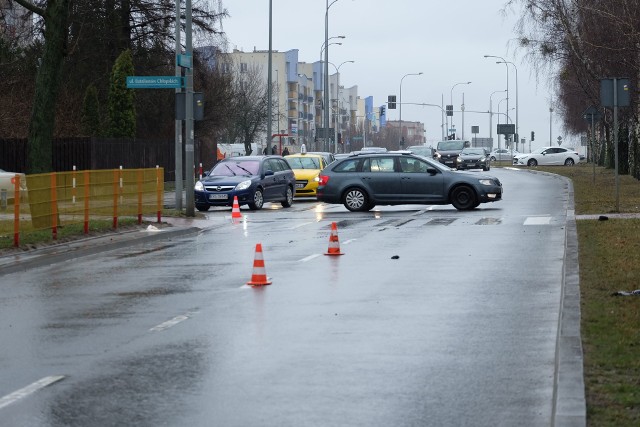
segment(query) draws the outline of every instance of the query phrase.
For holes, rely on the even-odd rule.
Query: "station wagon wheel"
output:
[[[210,207],[209,205],[204,205],[196,204],[195,206],[198,211],[208,211]]]
[[[248,204],[249,208],[252,210],[257,210],[262,209],[264,202],[263,194],[261,189],[256,189],[255,194],[254,192],[253,202]]]
[[[474,209],[477,205],[477,200],[475,192],[473,189],[465,185],[455,187],[451,194],[451,202],[456,209],[461,210],[469,210]]]
[[[575,163],[573,159],[571,158],[567,158],[564,163],[565,166],[573,166]]]
[[[281,202],[282,206],[286,208],[291,207],[293,202],[293,192],[292,188],[288,186],[287,189],[286,193],[285,200]]]
[[[527,162],[527,166],[532,167],[534,167],[538,165],[537,161],[535,159],[531,159]]]
[[[358,188],[350,188],[344,193],[343,198],[343,203],[346,208],[350,211],[364,211],[369,210],[369,203],[368,198],[366,194],[362,189]]]

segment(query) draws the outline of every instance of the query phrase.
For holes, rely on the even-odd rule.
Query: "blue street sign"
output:
[[[192,57],[191,55],[187,55],[179,54],[181,55],[177,55],[177,65],[183,68],[192,68]]]
[[[127,83],[127,88],[160,88],[175,89],[184,87],[183,81],[183,77],[173,76],[127,76],[126,85]]]

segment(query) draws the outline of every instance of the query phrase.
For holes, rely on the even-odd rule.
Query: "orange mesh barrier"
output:
[[[117,228],[119,219],[126,218],[134,218],[141,224],[143,216],[155,216],[160,223],[163,203],[164,186],[162,167],[152,169],[126,169],[75,171],[30,175],[24,176],[16,175],[17,182],[12,190],[0,189],[0,241],[10,239],[18,247],[20,237],[33,233],[51,233],[52,239],[56,239],[63,227],[77,227],[85,233],[89,233],[89,221],[110,221],[113,228]]]

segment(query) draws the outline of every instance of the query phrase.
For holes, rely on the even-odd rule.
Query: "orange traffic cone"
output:
[[[247,285],[255,286],[270,285],[272,282],[267,279],[264,261],[262,251],[262,247],[259,242],[256,247],[255,257],[253,267],[253,273],[251,279],[251,281],[247,282]]]
[[[238,196],[234,196],[234,198],[232,208],[232,219],[240,219],[242,218],[242,214],[240,213],[239,204],[237,197]]]
[[[337,226],[336,222],[332,222],[331,229],[331,234],[329,240],[328,252],[324,255],[334,256],[341,255],[345,254],[340,252],[339,242],[337,230]]]

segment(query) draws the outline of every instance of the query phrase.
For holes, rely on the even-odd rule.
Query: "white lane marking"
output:
[[[346,245],[353,242],[357,240],[358,239],[351,239],[347,240],[344,242],[342,242]]]
[[[314,254],[312,255],[311,255],[299,260],[299,262],[306,262],[311,260],[315,258],[320,256],[320,254]]]
[[[294,230],[298,228],[302,228],[301,227],[309,225],[314,224],[313,222],[309,222],[301,224],[300,224],[292,227],[289,229]]]
[[[546,216],[542,217],[527,217],[523,224],[524,225],[546,225],[550,224],[551,218],[552,217]]]
[[[174,326],[184,321],[189,319],[189,314],[185,315],[181,315],[177,316],[150,329],[149,331],[153,332],[162,331]]]
[[[1,398],[0,399],[0,409],[1,409],[21,399],[26,397],[35,392],[49,385],[62,380],[66,376],[49,376],[41,379],[23,388]]]

